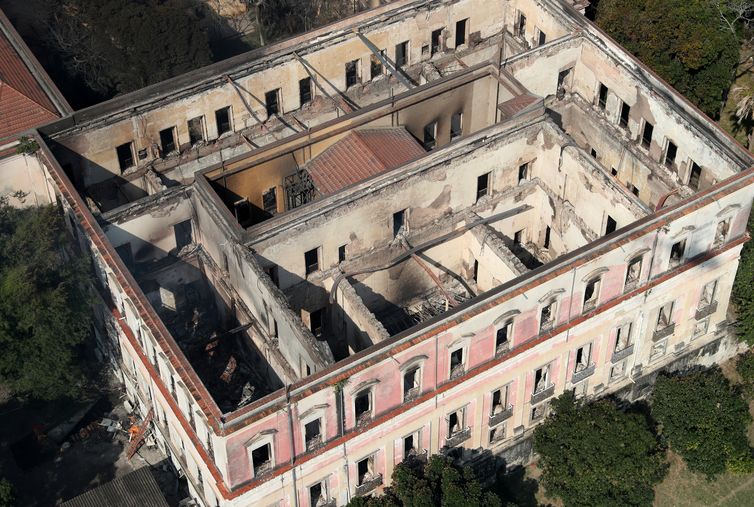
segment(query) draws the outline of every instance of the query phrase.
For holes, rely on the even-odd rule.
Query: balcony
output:
[[[378,474],[370,478],[365,478],[362,483],[356,486],[355,491],[355,496],[363,496],[370,493],[383,484],[383,479],[382,474]]]
[[[572,376],[571,382],[574,384],[578,383],[594,374],[596,366],[593,362],[589,366],[584,368],[579,371],[574,372]]]
[[[357,427],[361,427],[365,426],[371,422],[372,418],[372,414],[370,411],[366,411],[356,417],[356,422],[355,426]]]
[[[315,507],[336,507],[336,501],[333,497],[333,499],[322,499],[318,500],[314,506]]]
[[[506,409],[496,413],[490,416],[489,421],[489,426],[494,426],[508,419],[512,416],[513,412],[513,406],[509,404]]]
[[[633,353],[634,349],[634,345],[632,344],[627,346],[620,350],[616,350],[611,357],[611,363],[614,364],[628,357]]]
[[[321,434],[311,438],[307,440],[305,444],[306,448],[306,451],[312,451],[317,449],[323,446],[324,444]]]
[[[506,353],[510,350],[510,342],[506,340],[506,341],[502,343],[496,347],[495,356],[498,357]]]
[[[418,451],[415,449],[411,449],[408,454],[404,458],[404,462],[411,463],[419,463],[426,464],[428,461],[428,450],[424,449],[425,450]]]
[[[555,390],[555,384],[550,385],[550,386],[532,394],[531,399],[531,404],[533,405],[544,401],[553,395]]]
[[[662,328],[654,331],[653,336],[653,341],[657,341],[672,335],[674,332],[675,325],[676,324],[672,323]]]
[[[471,438],[471,427],[464,428],[466,429],[458,431],[451,436],[446,439],[445,444],[446,447],[457,447],[465,441]]]
[[[703,307],[701,307],[696,310],[695,317],[696,320],[700,320],[716,312],[717,308],[717,301],[714,301]]]
[[[639,278],[631,280],[626,280],[623,293],[627,293],[631,291],[632,291],[638,287],[639,283]]]
[[[414,400],[419,397],[420,391],[420,390],[419,386],[417,386],[412,388],[405,391],[403,399],[404,403],[407,402]]]
[[[458,364],[451,370],[450,375],[450,379],[454,379],[464,374],[465,370],[465,366],[462,364]]]

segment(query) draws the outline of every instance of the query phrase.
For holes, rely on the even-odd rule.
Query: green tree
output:
[[[748,398],[752,398],[754,395],[754,351],[750,350],[736,358],[736,369],[742,380],[742,386],[744,395]]]
[[[3,478],[0,481],[0,507],[13,507],[16,505],[14,492],[13,491],[12,485],[7,479]]]
[[[382,496],[366,498],[356,497],[349,503],[349,507],[432,507],[436,506],[455,507],[502,507],[502,502],[494,493],[484,490],[469,467],[459,468],[450,459],[437,455],[429,457],[428,462],[424,465],[416,461],[405,462],[398,465],[393,472],[391,487],[387,488]]]
[[[754,242],[750,241],[743,245],[738,268],[732,289],[732,295],[731,299],[734,305],[736,316],[736,332],[740,340],[750,345],[754,345],[754,291],[752,285],[752,280],[754,280]],[[748,228],[749,232],[754,231],[754,212],[749,217]]]
[[[541,482],[548,494],[559,496],[567,507],[589,507],[614,505],[631,506],[651,506],[654,498],[654,486],[661,481],[667,470],[664,451],[646,418],[641,414],[619,411],[611,401],[601,400],[586,404],[576,401],[572,393],[565,393],[552,402],[553,414],[534,430],[534,449],[540,456],[539,466],[542,470]]]
[[[64,65],[71,74],[82,78],[93,91],[104,95],[132,91],[211,63],[211,54],[206,34],[199,27],[199,20],[195,10],[187,0],[62,0],[49,23],[48,44],[62,56]]]
[[[0,351],[0,380],[16,393],[43,399],[51,399],[66,395],[76,395],[82,385],[84,370],[79,359],[79,347],[89,334],[91,308],[88,287],[91,280],[91,271],[84,257],[74,257],[70,239],[59,207],[49,206],[18,209],[7,204],[6,200],[0,199]]]
[[[710,478],[727,470],[742,472],[752,471],[754,462],[747,438],[747,428],[751,420],[747,405],[743,399],[739,387],[730,383],[719,368],[677,376],[659,376],[652,396],[652,415],[660,423],[662,435],[666,437],[672,449],[684,458],[690,470],[702,473]]]
[[[708,0],[601,0],[598,5],[596,19],[597,24],[709,116],[717,118],[724,95],[730,87],[739,56],[739,42],[735,34],[722,22],[718,5]],[[720,2],[719,6],[725,14],[726,5]]]

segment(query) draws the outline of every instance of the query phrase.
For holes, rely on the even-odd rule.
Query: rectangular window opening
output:
[[[263,193],[262,197],[263,203],[263,208],[266,213],[270,215],[273,215],[277,213],[276,187],[272,187]]]
[[[162,153],[163,156],[173,152],[176,150],[175,135],[175,127],[169,127],[171,128],[164,129],[159,132],[160,142]]]
[[[354,404],[355,416],[357,423],[366,417],[370,417],[372,409],[371,402],[371,391],[367,389],[357,394],[354,400]]]
[[[215,117],[217,128],[218,137],[223,135],[225,133],[231,131],[231,117],[230,106],[223,108],[215,111]]]
[[[619,126],[624,128],[628,128],[628,124],[629,120],[631,107],[626,103],[622,101],[621,109],[620,113]]]
[[[203,141],[204,141],[204,116],[193,118],[188,121],[189,142],[193,146]]]
[[[538,393],[543,391],[547,389],[550,384],[549,380],[550,370],[550,366],[548,365],[543,367],[536,370],[535,372],[534,393]]]
[[[316,419],[306,424],[305,425],[305,441],[307,450],[309,450],[314,446],[322,442],[321,427],[321,419]]]
[[[520,184],[525,181],[529,178],[529,163],[525,163],[525,164],[520,165],[518,171],[518,183]]]
[[[384,70],[382,62],[376,55],[372,54],[370,57],[370,78],[373,80],[384,74]],[[380,53],[384,59],[386,53],[385,50],[381,50]]]
[[[345,261],[346,259],[346,245],[340,245],[338,249],[338,262],[341,263]]]
[[[315,248],[304,253],[305,259],[305,271],[306,275],[311,274],[319,270],[318,248]]]
[[[408,56],[409,56],[409,41],[405,41],[400,43],[395,46],[395,64],[396,68],[401,68],[409,64]]]
[[[694,190],[698,190],[700,184],[702,169],[699,165],[692,161],[688,186]]]
[[[420,386],[420,369],[418,366],[408,369],[403,375],[403,395],[404,401],[409,400],[419,394]]]
[[[548,329],[552,328],[555,322],[556,305],[557,301],[556,300],[552,300],[544,305],[541,310],[540,318],[540,331],[548,330]]]
[[[265,96],[266,112],[268,117],[279,114],[280,110],[279,104],[280,90],[276,89],[266,92],[265,91]]]
[[[667,167],[671,168],[674,166],[677,154],[677,147],[672,141],[668,141],[665,154],[664,163]]]
[[[476,199],[477,201],[488,194],[489,176],[490,176],[489,172],[481,175],[477,179],[477,186]]]
[[[423,132],[423,145],[425,150],[429,151],[435,148],[436,144],[437,126],[437,121],[433,121],[424,126]]]
[[[132,143],[128,141],[128,143],[123,144],[116,147],[116,152],[121,172],[123,172],[129,168],[134,166],[134,158],[133,154]]]
[[[608,215],[607,218],[606,222],[605,235],[607,235],[613,232],[617,229],[617,225],[616,221],[612,217]]]
[[[393,214],[393,237],[396,238],[401,231],[405,232],[404,228],[406,225],[405,220],[406,210],[401,210]]]
[[[683,260],[685,252],[686,244],[686,239],[684,239],[674,243],[671,248],[669,266],[674,267],[680,265]]]
[[[456,22],[455,33],[455,47],[458,48],[466,43],[466,35],[467,29],[468,19],[464,19]]]
[[[550,226],[546,226],[544,239],[543,246],[544,249],[549,249],[550,245],[551,234],[551,230]]]
[[[374,477],[374,458],[375,457],[371,456],[358,462],[357,465],[358,485],[363,485]]]
[[[509,344],[509,340],[512,338],[513,320],[509,318],[496,332],[496,352],[498,353],[502,352],[508,348]]]
[[[451,379],[453,375],[463,371],[464,366],[463,349],[461,348],[452,352],[450,356],[450,369]]]
[[[433,30],[431,34],[431,55],[434,55],[442,50],[442,33],[445,28],[438,28],[440,29]]]
[[[546,43],[547,37],[545,33],[543,31],[539,30],[538,31],[538,41],[537,41],[539,46],[543,45]]]
[[[617,328],[616,333],[615,352],[619,352],[625,349],[631,345],[631,336],[632,324],[628,323]]]
[[[304,106],[312,101],[312,82],[310,77],[307,77],[299,80],[299,90],[300,106]]]
[[[601,83],[600,83],[599,87],[598,98],[598,105],[600,109],[604,110],[606,107],[609,90],[608,87]]]
[[[526,22],[526,17],[523,13],[519,12],[514,31],[514,35],[522,37],[525,36]]]
[[[713,243],[713,247],[718,247],[725,243],[727,239],[729,233],[730,227],[730,219],[726,219],[718,222]]]
[[[457,112],[452,115],[451,120],[451,129],[450,136],[451,140],[459,137],[462,135],[463,125],[463,112]]]
[[[644,148],[649,149],[651,144],[653,133],[653,124],[645,120],[644,127],[642,133],[641,144]]]
[[[358,59],[346,63],[345,67],[346,79],[346,86],[347,88],[355,85],[359,83],[359,65],[360,61]]]
[[[523,244],[524,238],[524,229],[523,229],[516,231],[514,234],[513,240],[514,244],[519,245]]]
[[[641,273],[642,259],[641,255],[631,260],[628,265],[625,282],[626,289],[630,289],[635,288],[639,281],[640,275]]]
[[[583,306],[585,311],[592,309],[596,307],[599,295],[599,291],[601,282],[601,278],[598,278],[588,281],[585,287]]]
[[[254,473],[256,477],[272,469],[272,465],[271,447],[270,444],[265,444],[252,450],[252,458]]]
[[[574,372],[577,373],[589,367],[590,363],[591,355],[591,344],[587,344],[577,349],[575,361]]]
[[[323,334],[323,309],[319,309],[310,313],[310,329],[315,338],[321,338]]]

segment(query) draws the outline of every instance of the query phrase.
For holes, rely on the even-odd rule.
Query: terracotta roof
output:
[[[149,467],[145,466],[89,491],[62,504],[63,507],[169,507]]]
[[[53,104],[24,61],[4,34],[0,31],[0,139],[50,121],[59,117]]]
[[[57,118],[57,115],[40,106],[29,98],[3,82],[0,82],[0,139],[11,136],[15,134],[48,122]]]
[[[541,98],[531,94],[526,93],[515,97],[503,103],[498,106],[502,114],[502,119],[511,119],[537,101],[541,100]]]
[[[423,148],[405,128],[400,127],[374,128],[355,130],[325,150],[305,166],[313,181],[315,186],[323,195],[332,194],[346,187],[402,165],[426,153]]]

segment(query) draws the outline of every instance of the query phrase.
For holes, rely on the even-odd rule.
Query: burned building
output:
[[[728,329],[728,302],[754,193],[753,156],[564,1],[398,0],[339,22],[77,112],[40,129],[38,157],[55,185],[79,242],[96,262],[102,303],[97,311],[99,347],[148,421],[159,444],[185,474],[198,505],[343,505],[355,496],[379,493],[400,461],[445,452],[472,464],[496,455],[511,463],[529,460],[532,429],[548,414],[548,400],[568,389],[585,398],[617,393],[630,399],[644,396],[658,370],[719,362],[738,351]]]

